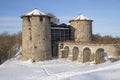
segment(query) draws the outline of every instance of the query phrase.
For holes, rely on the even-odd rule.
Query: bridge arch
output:
[[[72,52],[72,60],[74,61],[78,59],[79,52],[79,48],[77,47],[73,47]]]
[[[91,51],[90,48],[86,47],[83,49],[83,62],[90,62]]]

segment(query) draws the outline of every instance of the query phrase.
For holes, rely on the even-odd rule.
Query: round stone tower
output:
[[[50,17],[46,14],[42,12],[37,9],[34,9],[34,10],[20,17],[23,19],[23,25],[22,40],[22,60],[25,61],[31,59],[34,61],[39,61],[48,60],[52,58],[51,51],[51,37],[50,22]]]
[[[92,39],[92,21],[94,20],[89,19],[85,16],[81,14],[75,17],[71,20],[69,21],[71,26],[71,33],[75,33],[73,34],[71,34],[71,38],[75,40],[76,41],[91,41]]]

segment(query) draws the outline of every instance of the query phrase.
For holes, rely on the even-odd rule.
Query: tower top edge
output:
[[[41,11],[37,8],[36,8],[31,11],[21,16],[21,18],[27,16],[46,16],[51,17],[49,16],[45,13]]]
[[[93,22],[93,20],[89,20],[83,19],[85,20],[71,20],[68,22],[79,21],[88,21]]]
[[[69,21],[69,22],[74,21],[93,21],[93,20],[80,13],[80,14],[74,17],[72,17],[74,18]]]

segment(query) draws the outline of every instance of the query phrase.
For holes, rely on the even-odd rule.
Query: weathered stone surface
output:
[[[92,20],[72,20],[74,21],[70,21],[70,24],[72,28],[71,29],[71,33],[72,33],[71,37],[74,39],[76,40],[74,41],[91,41],[92,39]],[[74,36],[73,34],[74,32]]]
[[[107,56],[105,57],[114,56],[119,56],[116,54],[119,54],[120,46],[120,44],[91,44],[77,43],[65,42],[61,44],[65,44],[61,46],[64,46],[61,48],[59,48],[59,53],[58,52],[59,57],[59,59],[62,54],[62,50],[63,52],[66,46],[69,47],[68,59],[73,61],[76,60],[74,57],[75,55],[76,57],[76,51],[78,53],[77,58],[77,62],[78,61],[83,63],[86,62],[90,62],[94,61],[96,64],[103,63],[105,61],[104,57],[104,53],[107,53]],[[74,52],[74,48],[76,48],[76,47],[80,50],[75,50]],[[60,42],[59,47],[60,47],[61,43]]]
[[[26,60],[25,61],[29,59],[31,59],[35,61],[39,61],[48,60],[52,58],[51,51],[51,34],[50,25],[50,21],[48,16],[36,16],[32,15],[34,16],[24,16],[22,17],[23,21],[23,29],[22,44],[22,60]]]

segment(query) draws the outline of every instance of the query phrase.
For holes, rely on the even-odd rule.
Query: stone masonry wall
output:
[[[71,35],[73,39],[75,39],[75,41],[91,41],[92,39],[92,20],[72,20],[74,21],[70,21],[70,25],[73,27],[71,31],[74,35]],[[74,37],[75,38],[73,38],[73,37]]]
[[[48,17],[46,16],[32,16],[28,17],[26,16],[24,17],[23,18],[23,43],[22,47],[23,47],[22,55],[23,55],[22,59],[24,60],[33,59],[35,61],[40,61],[47,60],[51,59],[52,55],[51,54],[51,37],[50,26],[50,22]]]
[[[110,56],[116,56],[117,57],[120,53],[119,49],[120,51],[120,44],[91,44],[77,43],[70,43],[64,42],[66,43],[60,43],[59,44],[59,54],[58,52],[59,58],[64,58],[63,53],[64,51],[64,54],[67,53],[64,48],[67,47],[69,48],[68,54],[68,58],[69,60],[73,60],[73,58],[76,54],[73,53],[73,50],[76,46],[79,50],[78,54],[79,52],[79,54],[77,58],[77,62],[78,61],[83,63],[87,61],[88,62],[92,62],[93,61],[97,64],[105,62],[104,61],[104,53],[108,54],[107,55],[106,58],[108,58]],[[87,49],[85,53],[84,50],[86,49]],[[62,44],[62,48],[61,45],[61,44]]]

